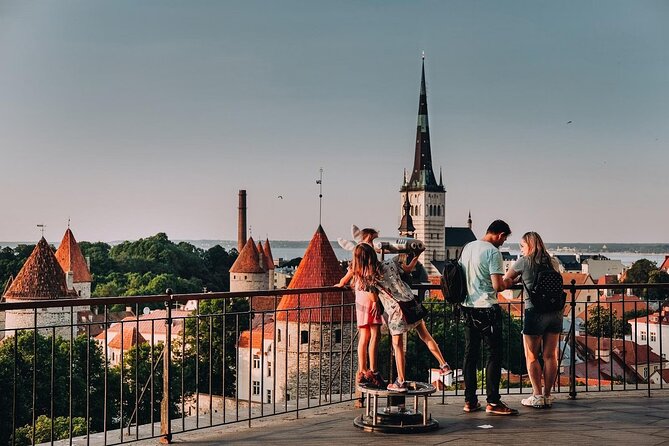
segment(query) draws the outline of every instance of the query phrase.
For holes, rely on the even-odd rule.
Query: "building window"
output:
[[[647,335],[646,331],[640,331],[640,336],[642,341],[645,341],[647,339]]]
[[[277,342],[281,343],[281,329],[278,329],[277,336]]]
[[[259,369],[260,367],[260,358],[258,355],[254,355],[253,358],[253,368],[255,369]]]
[[[272,392],[269,388],[267,391],[267,403],[272,403]]]
[[[652,342],[656,342],[657,340],[657,336],[655,332],[650,332],[650,341]]]
[[[260,381],[253,381],[252,384],[252,391],[253,395],[260,395]]]
[[[342,337],[341,333],[341,329],[337,329],[334,331],[335,343],[341,343]]]
[[[300,343],[303,344],[307,344],[309,341],[309,336],[308,331],[303,330],[300,334],[301,336]]]
[[[267,376],[270,377],[272,376],[272,364],[273,363],[269,362],[267,364]]]
[[[643,374],[644,378],[647,378],[648,376],[648,370],[645,366],[643,369]]]

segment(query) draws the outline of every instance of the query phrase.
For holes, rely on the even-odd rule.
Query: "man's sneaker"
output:
[[[448,363],[443,363],[445,364],[441,365],[439,369],[440,369],[439,374],[441,376],[446,376],[452,373],[452,369],[450,367]]]
[[[406,381],[401,382],[397,379],[392,383],[387,386],[387,390],[395,392],[398,392],[403,393],[408,391]]]
[[[544,408],[546,404],[544,396],[540,395],[532,395],[527,398],[521,400],[521,404],[524,406],[536,408]]]
[[[356,379],[358,384],[360,385],[364,385],[368,384],[368,381],[366,376],[366,372],[362,372],[362,371],[357,374],[357,378]]]
[[[486,407],[486,412],[495,415],[517,415],[518,411],[507,406],[500,400],[497,404],[488,403]]]
[[[479,401],[473,403],[471,402],[465,402],[465,404],[463,408],[463,411],[468,413],[477,411],[483,409]]]
[[[554,399],[555,398],[551,395],[547,396],[544,396],[545,403],[545,407],[548,408],[552,408]]]
[[[387,383],[379,373],[375,371],[368,370],[365,375],[366,382],[368,383],[368,386],[380,389],[387,389]]]

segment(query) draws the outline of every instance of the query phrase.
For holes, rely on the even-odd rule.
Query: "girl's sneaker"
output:
[[[527,398],[521,400],[521,404],[524,406],[538,408],[542,408],[546,405],[544,396],[542,395],[532,395]]]
[[[443,363],[445,364],[441,365],[439,369],[440,369],[439,374],[441,376],[446,376],[452,373],[452,369],[450,367],[448,363]]]
[[[387,390],[391,391],[396,392],[404,393],[408,391],[406,381],[401,382],[397,379],[392,383],[387,386]]]
[[[387,388],[387,383],[379,373],[375,371],[369,370],[365,375],[366,382],[371,386],[375,388],[382,389]]]
[[[551,395],[547,396],[544,396],[545,403],[545,407],[548,408],[552,408],[554,399],[555,398]]]

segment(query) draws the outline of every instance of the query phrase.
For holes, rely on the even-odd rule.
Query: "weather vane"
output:
[[[320,178],[315,183],[319,185],[319,226],[321,225],[322,217],[322,196],[323,198],[322,189],[323,170],[322,166],[319,170],[320,174]]]
[[[36,227],[41,229],[41,237],[44,237],[44,233],[46,226],[45,224],[37,224]]]

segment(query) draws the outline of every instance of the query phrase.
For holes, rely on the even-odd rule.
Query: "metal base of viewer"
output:
[[[358,389],[366,400],[365,412],[353,420],[355,426],[369,432],[396,433],[417,433],[431,431],[439,428],[439,422],[428,414],[428,396],[436,391],[435,387],[429,384],[411,381],[407,383],[409,391],[405,393],[394,392],[382,389],[377,389],[359,385]],[[386,407],[378,408],[378,397],[386,398]],[[413,409],[404,407],[407,398],[413,399]],[[422,406],[419,412],[419,398],[422,398]]]

